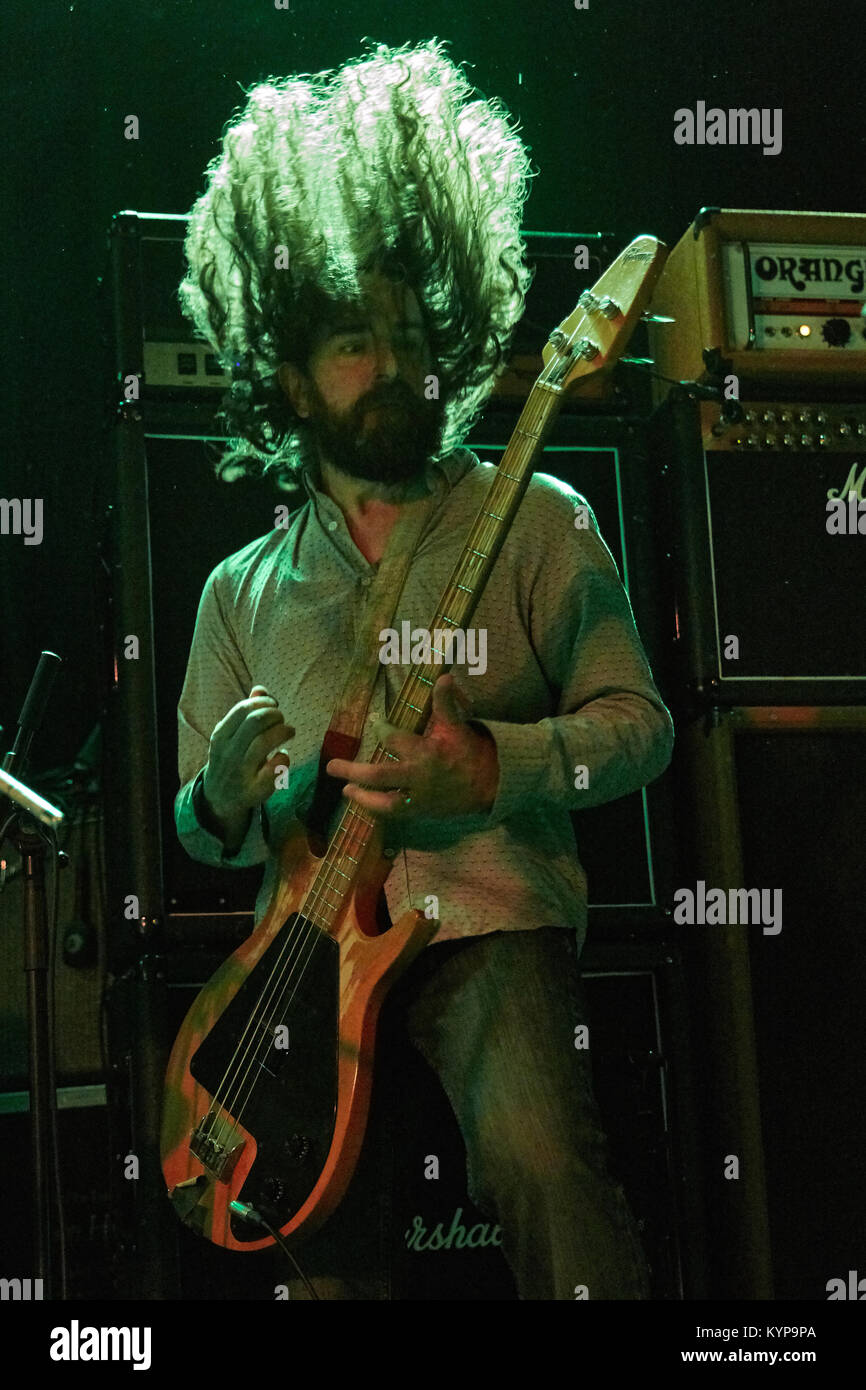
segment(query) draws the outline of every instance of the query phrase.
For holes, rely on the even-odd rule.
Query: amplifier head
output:
[[[651,304],[652,313],[674,318],[674,324],[655,324],[650,331],[651,350],[660,374],[678,380],[711,381],[704,354],[717,354],[725,363],[724,371],[737,377],[741,394],[761,395],[787,381],[831,394],[840,386],[857,384],[861,395],[866,377],[866,214],[759,212],[705,209],[671,252]],[[657,399],[668,393],[660,384]]]

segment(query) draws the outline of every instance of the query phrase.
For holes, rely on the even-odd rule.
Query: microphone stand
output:
[[[54,1268],[52,1237],[52,1205],[57,1179],[53,1138],[56,1092],[52,1021],[50,1012],[48,968],[50,944],[46,908],[45,875],[46,841],[55,853],[54,829],[65,819],[61,812],[12,775],[11,768],[22,769],[27,765],[30,744],[40,725],[61,658],[43,650],[22,709],[14,746],[5,756],[0,774],[0,846],[8,837],[20,852],[24,881],[22,924],[27,989],[32,1172],[34,1185],[34,1252],[36,1277],[42,1280],[42,1298],[53,1298]],[[4,815],[6,797],[14,803],[10,814]]]

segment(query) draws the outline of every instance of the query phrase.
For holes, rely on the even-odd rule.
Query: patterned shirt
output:
[[[451,667],[456,682],[472,703],[471,715],[495,740],[501,779],[490,811],[468,815],[392,820],[385,835],[386,854],[394,860],[384,891],[392,921],[436,896],[441,926],[433,942],[552,924],[574,930],[582,948],[587,922],[587,885],[569,813],[619,798],[648,784],[669,766],[674,725],[654,683],[620,576],[587,499],[551,475],[534,473],[471,621],[477,634],[486,633],[486,665],[467,641],[465,662]],[[375,590],[377,566],[369,563],[352,540],[340,507],[320,488],[318,475],[309,468],[301,474],[307,500],[281,525],[224,560],[210,573],[202,593],[178,710],[180,788],[174,804],[179,840],[192,858],[217,867],[266,865],[254,912],[257,925],[268,907],[277,869],[276,849],[313,800],[321,746],[347,673],[357,622]],[[265,686],[296,733],[289,743],[289,784],[255,809],[244,840],[233,855],[201,824],[194,808],[214,726],[257,684]],[[497,470],[463,446],[426,470],[434,501],[390,625],[399,633],[429,624]],[[356,759],[368,762],[377,742],[372,718],[385,718],[412,664],[381,663]],[[332,834],[347,803],[341,797],[328,826]]]

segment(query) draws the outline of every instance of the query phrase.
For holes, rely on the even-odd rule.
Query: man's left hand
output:
[[[495,741],[488,733],[468,727],[469,702],[450,674],[440,675],[433,688],[431,717],[424,737],[403,731],[383,720],[375,727],[379,743],[398,760],[387,757],[377,764],[330,759],[325,769],[330,776],[348,779],[342,794],[372,812],[393,817],[447,817],[488,812],[495,801],[500,776]]]

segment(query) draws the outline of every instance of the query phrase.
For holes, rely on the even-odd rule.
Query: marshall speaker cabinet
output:
[[[845,403],[776,397],[742,404],[743,420],[725,423],[718,405],[674,391],[656,414],[654,451],[669,483],[666,531],[674,561],[677,670],[681,684],[695,696],[721,704],[866,704],[866,404],[852,399]]]

